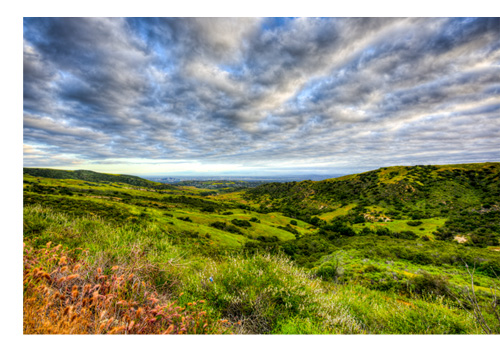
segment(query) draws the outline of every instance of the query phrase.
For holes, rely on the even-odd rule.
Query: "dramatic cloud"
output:
[[[275,172],[348,173],[392,165],[435,164],[470,162],[500,161],[500,18],[494,18],[371,18],[305,18],[299,19],[273,18],[25,18],[24,23],[24,166],[90,168],[102,171],[140,173],[219,171],[262,174]]]

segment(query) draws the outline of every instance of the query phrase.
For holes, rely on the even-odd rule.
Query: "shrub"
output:
[[[243,227],[251,227],[251,225],[249,221],[237,219],[234,219],[230,222],[232,223],[236,226]]]
[[[410,240],[414,240],[418,238],[417,234],[411,231],[403,231],[399,232],[393,232],[392,235],[393,237],[397,238]]]
[[[413,292],[421,296],[425,294],[430,294],[438,296],[448,296],[450,293],[449,283],[445,277],[438,275],[431,275],[425,271],[409,279],[411,286]]]
[[[227,225],[226,230],[226,231],[231,233],[238,234],[242,235],[243,233],[240,229],[233,225]]]
[[[353,223],[355,224],[362,223],[366,222],[366,220],[363,215],[360,215],[356,216]]]
[[[354,236],[356,235],[355,231],[344,223],[339,221],[336,221],[331,224],[323,225],[320,230],[320,232],[324,233],[326,231],[335,232],[339,233],[344,236]]]
[[[376,232],[377,235],[380,236],[389,236],[391,235],[391,231],[388,228],[384,227],[377,227]]]
[[[222,221],[215,221],[217,222],[210,223],[210,226],[218,229],[223,230],[226,228],[226,223]]]
[[[280,240],[275,236],[270,237],[262,236],[258,236],[256,239],[262,242],[269,243],[277,242]]]
[[[448,230],[441,227],[434,232],[433,233],[437,240],[445,241],[449,241],[453,240],[453,234]]]
[[[366,235],[374,233],[370,228],[366,227],[365,227],[361,230],[360,235]]]
[[[323,262],[320,266],[313,271],[316,276],[320,277],[324,280],[337,282],[339,278],[343,275],[344,272],[342,259],[342,255],[338,253],[334,255],[324,257]]]

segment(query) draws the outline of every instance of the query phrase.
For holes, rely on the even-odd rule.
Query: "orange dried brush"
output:
[[[161,303],[167,298],[158,296],[154,289],[132,273],[119,277],[102,275],[102,268],[93,268],[84,261],[78,261],[73,257],[82,255],[64,249],[60,246],[53,248],[48,244],[44,249],[36,249],[25,243],[23,261],[24,265],[23,278],[25,289],[23,305],[23,330],[25,334],[159,334],[226,333],[230,331],[219,321],[210,320],[205,311],[200,311],[197,304],[205,303],[204,299],[181,307],[175,301],[167,304]],[[112,270],[117,270],[115,265]]]

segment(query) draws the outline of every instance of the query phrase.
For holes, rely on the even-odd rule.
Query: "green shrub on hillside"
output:
[[[230,221],[230,222],[236,226],[241,227],[251,227],[251,226],[250,222],[246,220],[234,219]]]
[[[416,275],[410,279],[411,289],[412,292],[422,296],[426,294],[430,294],[436,296],[448,296],[450,293],[450,289],[449,284],[446,278],[442,276],[429,274],[425,271],[417,275]]]

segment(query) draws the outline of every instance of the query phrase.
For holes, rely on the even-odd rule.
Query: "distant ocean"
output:
[[[321,175],[313,174],[309,175],[306,174],[302,175],[294,175],[272,176],[237,176],[227,175],[207,176],[203,175],[197,176],[179,176],[169,175],[141,176],[139,177],[158,182],[171,183],[185,181],[202,181],[221,180],[230,181],[234,180],[247,181],[281,182],[288,182],[310,180],[315,181],[319,181],[331,178],[344,176],[346,174],[341,174]]]

